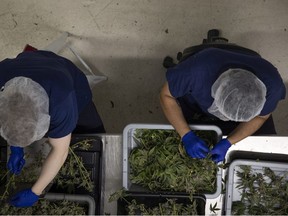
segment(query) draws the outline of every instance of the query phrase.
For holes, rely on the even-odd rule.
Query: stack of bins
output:
[[[143,129],[170,130],[175,130],[171,125],[145,124],[130,124],[125,127],[123,134],[123,187],[127,192],[129,196],[124,199],[134,199],[139,201],[142,203],[147,205],[152,208],[160,202],[163,202],[167,200],[166,198],[175,198],[180,202],[187,203],[189,199],[189,194],[180,192],[164,191],[159,192],[151,191],[148,189],[132,183],[130,180],[130,174],[129,157],[131,150],[137,146],[134,135],[137,129]],[[216,183],[214,192],[209,194],[198,194],[193,196],[193,198],[197,204],[197,211],[199,215],[205,214],[205,209],[206,199],[213,199],[218,197],[221,193],[222,183],[222,169],[218,169],[216,179]],[[216,131],[215,143],[222,138],[222,132],[218,127],[210,125],[190,125],[191,130],[196,131]],[[118,203],[118,214],[127,214],[127,209],[125,212],[125,203],[120,200]]]

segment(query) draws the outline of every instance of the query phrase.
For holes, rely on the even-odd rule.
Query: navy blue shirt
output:
[[[50,126],[47,135],[52,138],[60,138],[69,134],[75,129],[78,119],[79,114],[88,103],[92,101],[92,94],[85,74],[76,67],[72,62],[49,51],[34,51],[32,52],[24,52],[20,54],[14,59],[6,59],[0,62],[0,87],[4,86],[6,82],[15,77],[21,76],[29,78],[38,83],[46,90],[49,98],[49,104]]]
[[[212,86],[219,76],[229,68],[242,68],[250,71],[258,77],[265,85],[267,89],[266,97],[266,101],[262,110],[260,116],[266,115],[272,112],[276,107],[279,101],[285,98],[286,92],[285,86],[279,73],[273,65],[259,56],[253,56],[224,50],[215,48],[208,48],[193,55],[173,68],[168,69],[166,76],[170,92],[173,97],[177,98],[185,96],[190,104],[197,104],[203,112],[209,114],[207,110],[212,104],[214,100],[211,95],[211,90]]]

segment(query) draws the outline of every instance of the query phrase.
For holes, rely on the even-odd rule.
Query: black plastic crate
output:
[[[1,186],[5,184],[6,179],[2,179],[3,176],[1,175],[5,175],[4,173],[6,172],[7,156],[7,143],[1,136],[0,138],[0,168],[1,172],[0,177],[0,194],[2,194]]]
[[[7,143],[1,136],[0,139],[0,163],[5,163],[6,165],[7,159]]]
[[[239,159],[252,160],[266,161],[283,162],[288,162],[288,159],[287,154],[271,153],[255,152],[239,150],[235,150],[237,151],[231,151],[229,154],[229,158],[227,162],[230,163],[231,163],[235,160]]]
[[[84,140],[94,140],[90,142],[92,145],[90,149],[86,151],[87,150],[82,150],[78,148],[74,149],[75,154],[81,158],[85,167],[87,171],[91,173],[91,178],[94,184],[94,188],[93,192],[90,192],[81,187],[78,188],[72,193],[77,194],[82,194],[89,195],[94,198],[96,204],[96,208],[95,210],[96,214],[100,213],[101,190],[101,172],[102,160],[101,162],[102,154],[102,141],[100,137],[89,135],[90,136],[82,135],[72,135],[71,141],[71,145]],[[65,189],[61,189],[55,185],[52,185],[50,189],[49,188],[49,192],[60,193],[70,193]]]
[[[96,207],[95,211],[98,215],[100,211],[101,189],[101,169],[102,163],[101,165],[102,149],[102,142],[101,138],[96,136],[90,135],[89,136],[83,135],[78,135],[74,134],[76,135],[72,135],[71,141],[71,145],[81,141],[89,139],[90,140],[94,140],[90,149],[86,151],[79,149],[74,149],[75,154],[81,158],[83,162],[85,167],[91,174],[91,178],[94,184],[94,189],[92,193],[87,191],[83,188],[77,188],[74,194],[82,194],[89,195],[95,199]],[[2,169],[6,168],[7,158],[7,143],[4,139],[0,137],[0,168]],[[51,185],[47,187],[49,192],[62,193],[66,193],[68,191],[57,188],[56,185]],[[0,182],[2,184],[5,180],[4,178],[3,182]]]
[[[101,187],[101,168],[102,162],[101,164],[102,150],[102,141],[99,137],[93,136],[74,135],[72,138],[71,143],[72,144],[76,143],[83,140],[89,139],[93,139],[91,148],[87,151],[79,149],[75,149],[74,151],[82,160],[86,169],[91,172],[91,178],[95,185],[93,194],[91,195],[100,195]]]
[[[122,198],[118,199],[117,204],[117,215],[128,215],[127,202],[131,202],[134,198],[136,200],[137,204],[144,204],[146,209],[147,208],[152,208],[156,207],[160,204],[158,203],[163,203],[167,202],[167,199],[175,199],[175,202],[181,204],[186,205],[191,204],[191,199],[187,196],[174,195],[162,194],[152,194],[142,193],[132,192],[134,193],[130,193],[122,199]],[[198,195],[194,195],[193,197],[193,201],[195,201],[197,206],[196,209],[198,215],[205,215],[205,209],[206,201],[205,196]]]
[[[123,133],[123,186],[127,191],[131,192],[139,192],[139,191],[147,193],[152,192],[150,193],[167,194],[180,195],[184,195],[189,196],[188,192],[182,191],[184,192],[164,191],[157,190],[153,191],[148,189],[148,188],[138,184],[132,183],[131,178],[131,169],[129,159],[130,154],[132,150],[138,146],[137,141],[135,138],[135,134],[137,130],[165,130],[169,131],[175,130],[171,125],[153,124],[130,124],[125,127]],[[215,177],[216,178],[215,189],[214,191],[197,191],[197,194],[204,194],[207,199],[212,199],[216,198],[221,194],[222,182],[222,168],[219,167]],[[216,144],[222,137],[222,131],[217,126],[211,125],[190,125],[191,130],[195,131],[204,132],[211,132],[214,134],[213,139]]]

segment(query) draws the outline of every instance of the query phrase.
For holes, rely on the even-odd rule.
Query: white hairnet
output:
[[[0,93],[0,135],[7,141],[9,145],[24,147],[43,137],[48,130],[50,125],[49,106],[49,99],[47,94],[43,87],[29,78],[23,77],[16,77],[5,83],[4,88]]]
[[[214,99],[213,104],[209,107],[208,112],[212,114],[220,119],[224,121],[232,120],[238,122],[246,122],[252,119],[256,116],[259,115],[265,103],[266,99],[266,87],[262,81],[257,78],[254,74],[246,70],[236,68],[238,69],[230,69],[224,72],[215,82],[212,87],[211,91],[211,95]]]

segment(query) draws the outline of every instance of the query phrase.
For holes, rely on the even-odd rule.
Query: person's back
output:
[[[275,130],[273,120],[271,114],[275,109],[279,101],[285,98],[286,92],[285,86],[281,77],[276,68],[269,62],[257,55],[252,55],[229,51],[217,48],[207,48],[189,57],[175,66],[168,69],[166,75],[167,82],[164,85],[160,94],[160,100],[163,111],[166,117],[180,135],[187,153],[193,158],[205,158],[210,151],[213,161],[218,162],[223,161],[228,150],[232,145],[253,134],[275,134]],[[223,139],[214,146],[212,150],[209,150],[205,142],[196,136],[191,130],[188,124],[195,124],[194,113],[209,116],[208,121],[201,122],[205,118],[200,118],[198,122],[206,124],[214,124],[220,127],[227,138]]]
[[[72,132],[75,128],[79,119],[79,116],[85,111],[82,111],[92,103],[92,94],[85,74],[76,67],[72,62],[49,51],[30,51],[21,53],[15,59],[6,59],[0,63],[0,86],[2,86],[12,78],[21,76],[29,78],[38,83],[44,88],[48,95],[49,99],[49,114],[51,118],[50,123],[50,127],[47,135],[56,138],[61,137]],[[95,114],[95,122],[96,126],[93,128],[103,128],[101,120],[96,110],[89,107]],[[86,133],[90,132],[88,127]]]
[[[190,57],[175,67],[168,69],[166,75],[170,90],[173,97],[178,98],[188,95],[189,100],[196,103],[204,113],[209,114],[208,109],[212,104],[214,100],[211,95],[211,88],[220,75],[229,69],[234,68],[238,68],[250,71],[259,79],[264,83],[267,89],[267,93],[266,102],[261,113],[263,115],[270,113],[276,108],[278,101],[285,98],[285,86],[281,77],[276,68],[270,63],[261,57],[242,54],[215,48],[208,48]]]
[[[92,94],[86,76],[75,66],[68,60],[53,53],[46,51],[30,51],[19,54],[16,59],[6,59],[0,63],[0,83],[1,87],[0,98],[0,134],[7,142],[10,147],[11,154],[7,163],[7,167],[10,172],[16,175],[20,173],[25,164],[24,153],[24,148],[47,135],[51,149],[44,163],[39,177],[32,187],[18,192],[9,201],[10,205],[17,207],[27,207],[31,206],[38,201],[40,195],[57,174],[67,157],[69,149],[72,133],[106,133],[101,119],[92,100]]]
[[[86,77],[83,72],[78,69],[74,64],[67,59],[59,56],[51,52],[47,51],[27,51],[19,54],[16,58],[12,59],[6,59],[0,63],[0,86],[2,86],[9,80],[14,77],[20,76],[24,76],[30,78],[41,85],[46,91],[48,95],[60,101],[68,94],[72,91],[75,91],[77,98],[78,103],[79,111],[87,104],[87,101],[91,100],[92,96]]]

